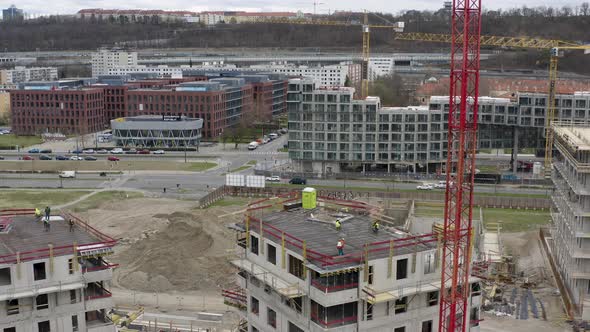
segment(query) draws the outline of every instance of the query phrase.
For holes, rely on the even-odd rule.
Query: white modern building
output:
[[[299,208],[289,210],[286,203],[283,211],[259,213],[254,212],[244,222],[238,249],[242,257],[231,263],[238,268],[237,283],[243,291],[242,296],[246,309],[245,315],[249,332],[268,331],[288,331],[292,332],[323,331],[430,332],[438,330],[441,280],[441,250],[426,236],[417,238],[412,234],[384,224],[378,232],[371,231],[372,217],[354,212],[336,212],[322,208],[320,204],[312,210]],[[480,286],[477,278],[470,278],[470,290],[466,319],[467,331],[479,331],[481,296]],[[338,253],[337,244],[344,239],[343,254]],[[334,227],[335,218],[341,220],[342,226],[339,230]]]
[[[161,78],[183,78],[182,67],[169,67],[165,65],[153,66],[135,65],[137,66],[123,66],[108,68],[107,71],[107,75],[118,75],[116,76],[141,73],[144,74],[154,74]]]
[[[341,64],[343,65],[332,65],[308,67],[308,66],[276,65],[266,65],[252,66],[251,68],[262,70],[266,70],[292,77],[303,77],[312,79],[318,87],[334,87],[345,86],[346,78],[349,74],[349,66],[355,66],[353,65]]]
[[[552,178],[555,188],[552,195],[555,209],[551,214],[553,221],[553,227],[551,231],[551,252],[561,279],[565,286],[576,317],[586,321],[590,320],[590,183],[590,128],[587,124],[578,125],[561,121],[554,125],[555,138],[554,143],[556,153],[553,163]]]
[[[109,288],[114,266],[106,262],[103,257],[111,253],[117,241],[97,231],[74,216],[75,225],[71,230],[68,223],[62,217],[52,216],[49,230],[45,230],[43,224],[32,215],[11,215],[10,211],[5,211],[0,219],[0,235],[2,242],[0,249],[0,331],[9,332],[49,332],[53,331],[66,332],[80,331],[89,332],[115,332],[115,327],[106,314],[111,310],[113,303]]]
[[[201,12],[199,15],[199,22],[205,25],[215,25],[221,22],[225,21],[224,13],[222,12]]]
[[[101,75],[109,75],[109,69],[121,67],[130,67],[138,65],[138,59],[137,52],[130,52],[122,50],[110,50],[102,49],[93,53],[91,58],[92,72],[92,77],[97,77]]]
[[[29,68],[18,66],[13,69],[5,69],[0,71],[0,84],[7,85],[20,83],[32,81],[52,81],[58,79],[58,71],[56,67],[33,67]]]

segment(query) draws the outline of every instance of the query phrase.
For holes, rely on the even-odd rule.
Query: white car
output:
[[[273,176],[269,177],[266,177],[266,181],[273,182],[280,182],[280,180],[281,180],[279,176]]]
[[[72,156],[71,155],[70,160],[77,161],[84,160],[84,158],[79,156]]]
[[[153,154],[165,154],[165,151],[163,150],[157,150],[153,151]]]
[[[123,152],[124,152],[122,148],[116,148],[110,151],[112,152],[110,153],[115,154],[123,154]]]
[[[416,188],[416,189],[421,190],[432,190],[434,187],[430,184],[421,184],[423,185],[418,185]]]
[[[92,149],[87,149],[82,151],[84,152],[82,153],[87,154],[93,154],[96,152]]]
[[[446,181],[439,181],[438,183],[434,185],[434,188],[439,189],[446,189]]]

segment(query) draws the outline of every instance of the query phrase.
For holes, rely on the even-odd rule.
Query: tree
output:
[[[588,2],[583,2],[580,6],[580,15],[584,16],[588,16],[589,12],[589,8],[590,6]]]
[[[407,106],[409,103],[409,90],[406,88],[402,78],[398,74],[393,74],[381,77],[370,83],[369,88],[369,95],[378,96],[380,97],[382,105],[387,106]]]
[[[345,79],[345,81],[344,86],[346,87],[350,87],[352,86],[351,81],[348,75],[347,75]]]

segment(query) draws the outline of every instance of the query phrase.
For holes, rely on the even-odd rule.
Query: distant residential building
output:
[[[20,67],[16,67],[13,69],[5,69],[0,71],[0,84],[4,85],[8,85],[32,81],[52,81],[58,79],[58,71],[56,67],[34,67],[30,68]]]
[[[261,70],[266,70],[283,74],[290,77],[304,77],[311,78],[316,83],[318,87],[340,87],[345,85],[347,75],[349,74],[349,65],[332,65],[311,67],[305,66],[277,65],[261,65],[257,66],[253,66],[250,68]]]
[[[200,22],[205,25],[215,25],[221,22],[225,22],[225,17],[224,12],[203,12],[199,14],[200,20]]]
[[[10,95],[8,91],[0,91],[0,117],[4,117],[10,113]]]
[[[155,74],[156,77],[163,78],[182,78],[182,68],[178,67],[169,67],[165,65],[151,66],[138,65],[136,66],[125,66],[109,68],[107,70],[107,75],[127,75],[131,74],[142,73]]]
[[[199,23],[199,16],[197,12],[183,11],[146,10],[116,9],[83,9],[78,12],[76,16],[81,19],[112,20],[124,20],[131,23],[143,23],[152,22],[150,23],[162,22],[181,21],[193,23]]]
[[[6,21],[10,21],[23,20],[24,18],[24,14],[22,9],[19,9],[14,6],[16,5],[12,5],[8,8],[3,10],[3,20]]]
[[[122,50],[110,50],[102,49],[92,54],[91,60],[92,70],[92,76],[97,77],[101,75],[109,75],[109,69],[120,67],[126,67],[137,66],[138,64],[137,52],[130,52]]]

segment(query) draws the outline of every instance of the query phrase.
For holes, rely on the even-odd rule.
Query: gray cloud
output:
[[[146,9],[183,10],[201,11],[206,10],[235,10],[258,11],[296,11],[313,12],[313,0],[294,0],[284,1],[262,0],[220,0],[216,1],[172,0],[161,1],[157,0],[128,0],[123,2],[116,0],[55,0],[49,1],[43,0],[20,0],[15,2],[19,8],[23,8],[26,12],[36,14],[70,14],[84,8],[115,8]],[[377,12],[389,12],[396,13],[402,10],[414,9],[421,10],[436,10],[442,6],[443,0],[416,0],[409,2],[403,1],[366,0],[361,3],[357,0],[321,0],[322,4],[317,7],[318,13],[327,13],[336,10],[351,10],[358,11],[362,9]],[[574,7],[578,5],[583,1],[563,0],[483,0],[483,6],[490,9],[519,7],[524,6],[550,6],[559,7],[568,5]]]

